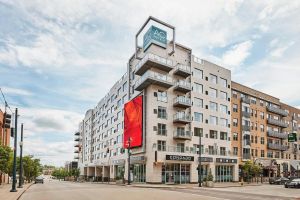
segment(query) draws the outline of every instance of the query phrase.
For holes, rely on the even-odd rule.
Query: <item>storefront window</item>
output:
[[[190,183],[190,164],[167,164],[162,166],[162,183],[168,183],[179,184],[183,184]]]
[[[232,182],[233,180],[233,166],[218,165],[220,166],[216,166],[215,171],[215,176],[216,174],[215,181],[218,182]]]
[[[135,183],[142,182],[146,182],[146,165],[144,164],[134,164],[133,167],[133,182],[137,182]]]

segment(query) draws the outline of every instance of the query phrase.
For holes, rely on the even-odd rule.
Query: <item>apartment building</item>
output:
[[[278,98],[269,95],[250,88],[232,81],[232,97],[231,101],[232,113],[232,125],[231,129],[232,147],[232,152],[239,157],[239,163],[240,167],[246,160],[251,160],[259,164],[263,167],[263,176],[265,177],[286,176],[295,175],[298,167],[300,170],[299,142],[288,142],[288,135],[293,132],[297,133],[297,138],[299,138],[299,130],[300,126],[296,123],[299,117],[300,110],[287,105],[280,102]]]
[[[151,20],[173,30],[173,40],[167,40],[167,31],[152,25],[145,34],[143,47],[138,47],[136,53],[128,60],[127,72],[111,89],[107,95],[101,100],[95,108],[88,110],[83,120],[79,126],[78,137],[79,143],[75,145],[81,148],[78,158],[82,176],[89,179],[114,180],[122,176],[127,179],[128,165],[128,151],[123,149],[124,109],[124,104],[138,96],[142,96],[143,102],[142,145],[131,149],[130,170],[132,181],[137,182],[160,183],[176,183],[181,184],[198,182],[198,164],[201,159],[201,170],[203,179],[210,171],[216,182],[238,181],[238,159],[231,150],[230,132],[231,108],[231,72],[224,68],[204,60],[198,58],[192,54],[192,50],[174,41],[175,28],[151,17],[147,21]],[[201,150],[201,158],[198,157]]]

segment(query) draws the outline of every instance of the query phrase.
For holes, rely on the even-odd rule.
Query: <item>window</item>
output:
[[[218,104],[214,102],[210,102],[210,110],[215,111],[219,110],[217,109],[218,105]]]
[[[160,89],[157,93],[157,100],[163,102],[167,102],[167,92],[165,91],[160,91]]]
[[[203,79],[203,71],[199,69],[195,68],[194,69],[194,77],[199,79]]]
[[[210,82],[216,84],[217,84],[217,76],[212,74],[209,75],[210,79]]]
[[[164,124],[158,123],[158,127],[157,134],[159,135],[163,135],[164,137],[167,133],[166,124]]]
[[[180,152],[184,153],[184,146],[185,148],[184,143],[177,143],[177,151]]]
[[[263,137],[261,137],[261,144],[264,144],[265,138]]]
[[[252,104],[256,104],[256,98],[252,97],[250,99]]]
[[[265,157],[265,155],[264,150],[261,150],[261,157]]]
[[[203,114],[198,112],[194,112],[194,121],[203,122]]]
[[[200,107],[203,108],[203,99],[197,98],[195,97],[194,99],[194,103],[196,107]]]
[[[223,140],[227,140],[227,132],[220,132],[220,139]]]
[[[260,115],[261,119],[264,119],[264,112],[260,112]]]
[[[238,120],[239,119],[235,118],[233,120],[233,126],[237,127],[238,125]]]
[[[209,155],[214,155],[216,152],[213,146],[209,146]]]
[[[234,141],[238,141],[238,133],[233,133],[233,139]]]
[[[160,107],[159,105],[158,109],[158,113],[157,114],[158,118],[165,119],[167,118],[166,108],[164,107]]]
[[[227,80],[223,78],[220,77],[220,82],[221,86],[226,87],[227,87]]]
[[[203,136],[203,129],[201,128],[194,127],[194,136],[198,136],[199,138],[200,134],[202,138]]]
[[[238,112],[238,105],[237,104],[233,104],[233,112]]]
[[[233,147],[233,155],[237,156],[238,154],[238,147]]]
[[[264,106],[264,101],[262,100],[260,100],[260,106]]]
[[[220,147],[220,155],[221,155],[225,156],[226,154],[226,148],[224,147]]]
[[[220,98],[226,100],[227,100],[227,93],[223,91],[220,91]]]
[[[199,145],[197,144],[193,144],[193,148],[195,153],[198,154],[199,154]],[[204,152],[204,148],[202,144],[201,146],[201,154],[205,153]]]
[[[166,141],[158,140],[157,143],[158,151],[166,151]]]
[[[218,139],[217,135],[218,137],[218,135],[217,131],[214,130],[210,130],[209,138],[214,139]]]
[[[119,95],[121,91],[121,88],[119,88],[117,92],[117,95]]]
[[[224,114],[227,114],[228,110],[226,105],[221,104],[220,107],[220,112]]]
[[[123,92],[127,90],[127,83],[126,81],[123,85]]]
[[[264,125],[261,124],[260,127],[260,131],[263,132],[264,132]]]
[[[215,98],[217,98],[217,90],[212,88],[211,87],[209,91],[210,97]]]
[[[218,123],[218,118],[215,116],[210,116],[210,124],[215,125],[219,124]]]
[[[126,100],[127,96],[128,95],[124,95],[122,98],[122,103],[124,104]]]
[[[220,126],[227,127],[228,125],[228,120],[224,118],[220,118],[220,123],[219,121]]]
[[[203,92],[203,85],[202,84],[194,83],[194,88],[193,88],[195,92],[202,94]]]
[[[273,158],[273,152],[272,151],[268,151],[267,154],[268,159],[269,158]]]
[[[233,98],[237,98],[238,94],[237,91],[232,91],[232,94]]]

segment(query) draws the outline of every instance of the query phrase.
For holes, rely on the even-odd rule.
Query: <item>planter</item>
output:
[[[207,183],[207,187],[214,187],[214,182],[212,181],[207,181],[206,185]]]

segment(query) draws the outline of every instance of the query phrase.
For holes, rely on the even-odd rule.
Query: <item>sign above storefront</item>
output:
[[[145,162],[146,161],[146,157],[144,156],[134,156],[130,157],[130,162],[133,163]]]
[[[219,163],[237,163],[237,159],[222,158],[216,158],[216,162]]]
[[[211,157],[201,157],[201,163],[202,162],[213,162],[213,158]],[[199,162],[200,158],[198,158],[198,160]]]
[[[192,156],[187,156],[173,155],[166,155],[166,160],[170,160],[185,161],[194,161],[194,157]]]
[[[120,159],[118,160],[114,160],[111,162],[115,165],[120,165],[125,164],[125,160],[124,159]]]
[[[161,29],[154,26],[151,26],[148,30],[143,37],[143,48],[145,52],[146,50],[151,44],[155,44],[164,48],[166,48],[167,44],[167,32]]]

